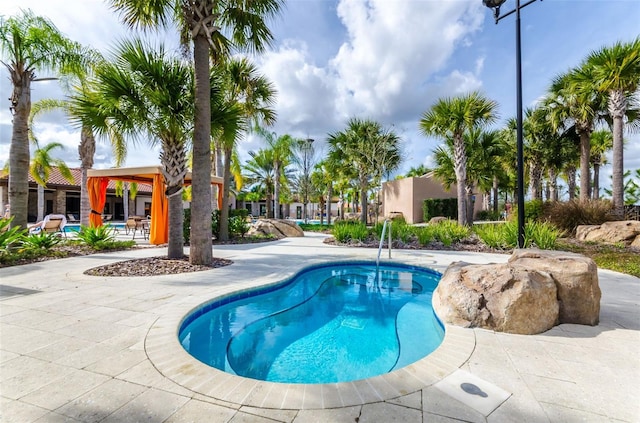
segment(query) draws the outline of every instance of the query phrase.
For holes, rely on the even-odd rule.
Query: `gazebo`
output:
[[[109,180],[119,180],[129,182],[152,184],[151,223],[149,237],[149,242],[155,245],[168,243],[168,200],[165,194],[166,187],[160,166],[147,166],[145,167],[114,168],[106,169],[89,169],[87,173],[88,177],[87,186],[91,209],[89,220],[92,227],[103,226],[102,214],[106,200],[106,193]],[[223,186],[223,178],[211,176],[211,184],[219,186],[217,199],[218,207],[222,204]],[[191,185],[191,172],[185,176],[184,185]]]

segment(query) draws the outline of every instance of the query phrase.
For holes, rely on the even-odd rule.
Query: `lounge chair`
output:
[[[68,222],[72,223],[76,223],[79,222],[79,219],[76,218],[74,214],[69,213],[68,215],[67,213],[67,218]]]
[[[66,232],[63,230],[67,223],[67,219],[64,215],[56,214],[51,214],[44,217],[43,221],[35,225],[28,231],[31,233],[35,233],[39,232],[44,233],[58,233],[63,234],[66,238]]]

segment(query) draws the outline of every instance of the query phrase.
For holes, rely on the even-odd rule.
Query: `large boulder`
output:
[[[471,265],[461,262],[452,263],[445,272],[433,296],[433,307],[438,316],[446,323],[466,327],[480,327],[505,332],[523,334],[534,334],[544,332],[557,324],[568,323],[595,325],[599,322],[601,292],[599,288],[596,265],[590,258],[573,253],[532,249],[521,249],[515,251],[506,264]]]
[[[446,323],[466,327],[479,327],[504,332],[522,334],[537,334],[548,330],[555,325],[558,317],[557,289],[553,279],[546,273],[520,267],[514,267],[507,264],[475,265],[462,262],[455,262],[448,267],[433,295],[433,307],[438,316]]]
[[[281,239],[287,237],[303,237],[304,235],[302,230],[294,221],[275,219],[259,219],[254,223],[252,224],[247,234],[251,236],[259,235],[266,236],[271,235],[278,239]]]
[[[578,226],[576,230],[576,239],[580,241],[592,241],[606,243],[623,243],[626,245],[637,245],[640,241],[637,240],[640,235],[640,221],[628,220],[630,221],[614,221],[606,222],[601,225],[586,225]]]
[[[559,323],[571,323],[589,325],[598,325],[599,319],[601,292],[599,285],[596,263],[591,259],[582,255],[569,252],[533,249],[516,249],[508,261],[509,265],[545,272],[549,274],[556,285],[558,292],[559,314]]]

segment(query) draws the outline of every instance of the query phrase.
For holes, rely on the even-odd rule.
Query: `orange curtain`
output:
[[[89,217],[90,227],[97,227],[102,226],[102,215],[106,199],[106,193],[109,179],[105,177],[89,177],[87,181],[87,185],[91,211]]]
[[[217,187],[217,208],[219,211],[222,205],[223,193],[223,184],[219,184],[217,183],[215,184]]]
[[[154,175],[152,191],[151,220],[149,239],[150,243],[156,245],[168,243],[168,200],[165,194],[166,189],[163,176],[159,174]]]

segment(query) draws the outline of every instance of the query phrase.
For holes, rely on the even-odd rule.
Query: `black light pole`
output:
[[[525,215],[524,196],[524,167],[523,152],[522,85],[521,44],[521,35],[520,12],[521,9],[535,2],[537,0],[530,0],[521,6],[520,0],[516,0],[516,8],[503,15],[500,14],[500,7],[507,0],[483,0],[483,4],[493,10],[496,24],[502,19],[514,13],[516,14],[516,81],[517,89],[516,110],[517,126],[517,186],[518,240],[518,247],[523,249],[524,245]]]

